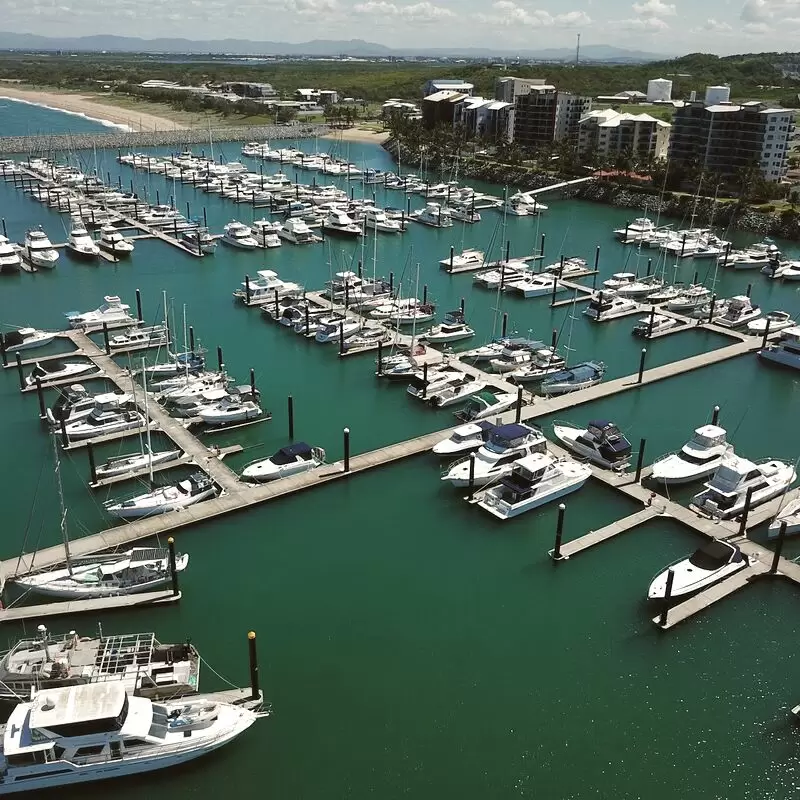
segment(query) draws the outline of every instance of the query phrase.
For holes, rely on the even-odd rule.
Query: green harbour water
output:
[[[795,649],[800,628],[796,589],[781,582],[759,582],[666,634],[656,630],[644,597],[653,574],[698,546],[699,539],[676,523],[661,518],[557,566],[549,558],[558,510],[552,505],[500,524],[438,480],[440,463],[426,454],[176,533],[177,545],[190,554],[179,605],[47,622],[50,630],[91,633],[100,620],[106,633],[153,630],[162,642],[191,638],[214,671],[240,685],[248,683],[246,631],[258,631],[261,684],[274,713],[215,755],[165,773],[58,792],[63,797],[136,797],[154,792],[178,798],[228,796],[312,800],[382,798],[468,798],[782,800],[799,796],[798,733],[787,713],[799,700]],[[353,452],[362,452],[453,424],[450,410],[432,411],[374,377],[374,353],[337,360],[334,346],[307,341],[234,302],[231,294],[247,274],[273,267],[281,277],[320,289],[331,272],[355,267],[361,247],[345,242],[247,253],[220,246],[213,257],[195,260],[158,241],[142,240],[129,263],[89,265],[63,254],[55,271],[0,277],[0,324],[61,327],[64,311],[94,309],[108,293],[132,303],[139,287],[148,320],[157,318],[165,291],[179,319],[184,308],[213,365],[216,345],[223,346],[226,367],[244,383],[252,366],[273,421],[213,437],[218,444],[241,442],[247,450],[227,461],[235,470],[287,443],[286,397],[294,396],[296,438],[325,448],[331,461],[342,456],[342,427],[350,426]],[[800,375],[767,368],[748,355],[557,415],[578,423],[602,415],[618,423],[634,444],[646,437],[647,460],[679,447],[717,404],[738,452],[751,458],[800,456],[800,435],[795,421]],[[569,308],[549,309],[547,300],[501,296],[473,287],[470,273],[450,277],[437,266],[451,245],[501,249],[497,212],[487,211],[479,225],[436,230],[414,225],[402,237],[379,236],[377,271],[412,291],[417,269],[442,313],[464,300],[477,345],[499,331],[499,314],[509,313],[509,329],[548,341],[555,328],[567,342]],[[0,558],[60,540],[50,444],[37,418],[35,396],[19,394],[14,369],[0,375],[5,450]],[[636,213],[578,201],[553,199],[540,221],[524,218],[507,221],[512,254],[531,252],[545,232],[547,265],[564,253],[592,259],[599,243],[601,279],[636,266],[636,251],[616,244],[610,232]],[[114,152],[82,153],[83,165],[148,194],[207,215],[216,233],[229,219],[253,220],[253,209],[117,165]],[[592,326],[577,307],[570,340],[574,360],[603,359],[610,379],[636,372],[642,343],[629,332],[637,317]],[[136,490],[128,484],[88,494],[86,454],[79,450],[62,459],[71,535],[108,528],[101,501]],[[592,481],[567,499],[565,539],[574,538],[637,510],[636,504]],[[66,239],[61,216],[0,182],[0,208],[11,238],[21,241],[28,226],[42,224],[54,242]],[[722,297],[746,291],[765,308],[800,312],[796,288],[767,281],[757,270],[742,274],[719,270],[717,289]],[[725,345],[725,338],[692,329],[648,344],[648,368]],[[376,146],[350,144],[349,158],[360,165],[389,168],[389,157]],[[713,266],[683,262],[678,277],[689,283],[695,270],[710,282]],[[100,448],[99,458],[136,447],[130,441]],[[221,679],[205,669],[202,689],[225,688]],[[402,194],[377,192],[378,203],[400,206]],[[365,272],[372,274],[372,236],[364,244]],[[0,638],[11,643],[25,628],[7,625]],[[321,141],[303,143],[306,150],[348,147]],[[224,146],[225,161],[238,158],[238,146]],[[800,544],[791,542],[784,554],[800,556]],[[791,258],[800,245],[778,243]],[[736,234],[736,244],[756,239]]]

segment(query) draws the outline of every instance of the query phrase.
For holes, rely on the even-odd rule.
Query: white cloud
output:
[[[634,3],[632,7],[636,14],[643,17],[654,17],[675,16],[677,12],[675,4],[668,4],[661,1],[663,0],[645,0],[645,2],[639,3]]]
[[[286,0],[286,9],[291,12],[299,16],[315,16],[335,12],[338,8],[337,0]]]
[[[617,29],[647,33],[656,33],[668,30],[670,26],[661,19],[654,17],[635,17],[630,19],[611,21],[610,26]]]
[[[426,23],[456,16],[450,9],[434,5],[426,0],[410,5],[402,5],[386,0],[368,0],[364,3],[357,4],[352,8],[355,13],[384,17],[388,17],[407,20],[411,22]]]
[[[691,31],[694,33],[727,34],[733,31],[733,27],[729,24],[725,22],[717,20],[713,18],[709,18]]]
[[[592,20],[585,12],[575,10],[556,15],[540,9],[529,9],[511,0],[497,0],[492,4],[493,14],[475,14],[476,20],[481,23],[509,27],[517,27],[521,26],[537,28],[572,28],[590,25]]]
[[[762,23],[746,23],[742,29],[746,34],[761,36],[770,33],[772,30],[770,26],[766,23],[760,22]]]

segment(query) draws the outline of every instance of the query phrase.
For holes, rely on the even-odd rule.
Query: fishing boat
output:
[[[638,303],[632,299],[620,296],[615,291],[607,289],[594,294],[583,314],[587,316],[594,322],[598,323],[629,315],[631,313],[637,311],[640,307]]]
[[[794,326],[783,330],[779,341],[757,351],[758,357],[765,361],[800,370],[800,327]]]
[[[430,343],[444,343],[463,340],[471,337],[475,335],[474,329],[467,325],[463,312],[459,310],[455,310],[446,313],[441,324],[431,327],[429,330],[418,335],[417,339],[427,341]]]
[[[693,437],[683,445],[680,451],[662,456],[653,463],[651,476],[652,480],[668,485],[681,484],[703,479],[715,472],[726,456],[733,453],[733,446],[727,442],[725,429],[713,424],[708,424],[695,429]]]
[[[605,373],[605,366],[603,362],[591,361],[581,363],[573,367],[569,367],[545,377],[542,381],[540,387],[540,392],[545,395],[558,395],[591,387],[602,381]]]
[[[122,684],[112,683],[49,689],[15,706],[5,727],[0,761],[3,777],[0,793],[38,792],[48,788],[60,788],[108,778],[130,776],[187,763],[232,741],[253,724],[260,715],[246,707],[200,698],[154,702],[147,698],[128,696]]]
[[[195,647],[188,642],[180,644],[161,644],[152,632],[103,636],[102,629],[96,637],[79,636],[74,630],[64,635],[51,635],[45,626],[39,624],[36,637],[19,639],[11,648],[0,656],[0,700],[15,701],[57,688],[95,684],[118,683],[131,695],[151,697],[177,697],[199,691],[200,657]]]
[[[751,321],[747,323],[747,332],[754,335],[762,335],[766,332],[768,327],[770,334],[794,326],[795,322],[789,313],[781,311],[773,311],[764,316]]]
[[[702,546],[689,557],[674,564],[664,570],[652,581],[648,590],[648,598],[652,600],[664,599],[670,571],[674,575],[670,593],[670,598],[678,598],[693,594],[726,578],[748,566],[749,562],[747,557],[737,545],[720,539],[713,539]]]
[[[644,338],[650,338],[667,330],[674,328],[679,322],[673,317],[662,314],[654,314],[654,315],[643,317],[636,323],[632,330],[633,335]]]
[[[476,496],[477,505],[502,520],[514,517],[563,497],[581,488],[591,475],[591,468],[587,465],[565,458],[557,459],[548,453],[534,453],[517,461],[509,474],[501,477],[498,483],[487,488]]]
[[[606,469],[623,470],[630,464],[632,445],[614,423],[607,420],[597,419],[589,422],[586,429],[567,422],[556,422],[553,426],[554,435],[565,447],[580,456]]]
[[[43,363],[36,362],[33,370],[25,379],[25,385],[30,388],[39,384],[46,386],[52,383],[76,376],[98,371],[97,367],[91,362],[71,362],[56,360]]]
[[[209,477],[201,472],[196,472],[188,478],[173,485],[164,486],[123,501],[110,501],[104,506],[110,515],[123,519],[137,519],[180,510],[218,495],[218,489]]]
[[[326,455],[324,449],[317,447],[313,447],[304,442],[297,442],[281,448],[269,458],[254,461],[246,465],[242,472],[242,479],[249,481],[262,482],[274,480],[310,471],[324,464]]]
[[[83,259],[92,260],[96,259],[100,253],[100,248],[91,236],[83,223],[76,220],[72,225],[66,245],[66,248],[75,255]]]
[[[731,297],[728,302],[727,308],[724,313],[715,319],[716,324],[724,327],[735,328],[742,327],[761,315],[761,310],[759,306],[755,305],[751,302],[750,298],[745,295]]]
[[[128,257],[134,250],[134,245],[132,241],[124,236],[119,230],[112,225],[102,226],[97,243],[99,247],[110,252],[117,257]]]
[[[439,260],[440,267],[446,270],[479,268],[485,264],[485,252],[471,248],[462,249],[461,253],[457,254],[451,249],[451,257]]]
[[[352,218],[344,211],[338,208],[334,207],[329,210],[327,215],[321,223],[323,232],[329,234],[344,236],[352,238],[360,236],[364,233],[361,225],[356,224]]]
[[[55,267],[59,257],[59,253],[52,245],[48,237],[41,227],[29,230],[26,233],[23,249],[23,254],[34,267],[50,269]]]
[[[495,428],[486,443],[479,448],[474,458],[474,467],[471,469],[472,457],[460,460],[449,466],[442,475],[441,480],[449,483],[455,487],[469,487],[472,471],[474,486],[483,486],[511,472],[515,462],[527,455],[546,452],[546,441],[540,430],[524,424],[516,424],[512,423]]]
[[[140,322],[129,314],[130,306],[122,302],[119,296],[109,296],[104,296],[104,303],[96,309],[88,312],[69,312],[65,314],[72,328],[82,329],[91,328],[101,328],[104,324],[108,327],[137,326]]]
[[[24,327],[19,329],[11,330],[3,335],[4,348],[6,352],[16,352],[40,347],[51,343],[55,338],[56,334],[29,327]]]
[[[500,392],[482,391],[470,397],[465,407],[455,413],[456,418],[464,422],[472,422],[485,419],[503,413],[512,407],[517,401],[517,394],[513,392]]]
[[[475,450],[487,442],[497,426],[483,418],[458,427],[446,438],[437,443],[432,449],[433,453],[440,456],[447,456]]]
[[[796,479],[796,473],[793,464],[773,459],[755,463],[733,454],[728,454],[723,459],[711,480],[705,484],[705,489],[692,498],[692,506],[714,518],[728,519],[737,516],[744,509],[747,493],[751,490],[750,509],[760,505],[787,490]]]

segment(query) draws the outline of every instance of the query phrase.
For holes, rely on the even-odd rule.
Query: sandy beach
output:
[[[0,97],[24,101],[56,109],[83,115],[96,119],[126,126],[135,131],[172,130],[185,128],[185,126],[168,119],[130,109],[103,104],[102,99],[87,95],[23,89],[18,88],[13,84],[0,81]]]
[[[389,132],[376,132],[368,130],[355,128],[347,128],[349,129],[334,130],[320,138],[335,139],[345,141],[351,141],[375,144],[381,144],[389,138]]]

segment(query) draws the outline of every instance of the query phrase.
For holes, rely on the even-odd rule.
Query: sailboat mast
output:
[[[56,484],[59,503],[60,517],[60,527],[62,539],[64,545],[67,568],[70,576],[74,575],[73,574],[69,544],[69,540],[67,524],[67,511],[65,503],[61,476],[60,463],[57,440],[54,433],[52,437],[54,451]]]
[[[153,466],[151,440],[151,433],[149,413],[149,401],[147,389],[147,385],[146,372],[144,371],[145,357],[142,358],[143,372],[144,408],[146,424],[147,458],[148,458],[148,477],[151,490],[153,483]]]

